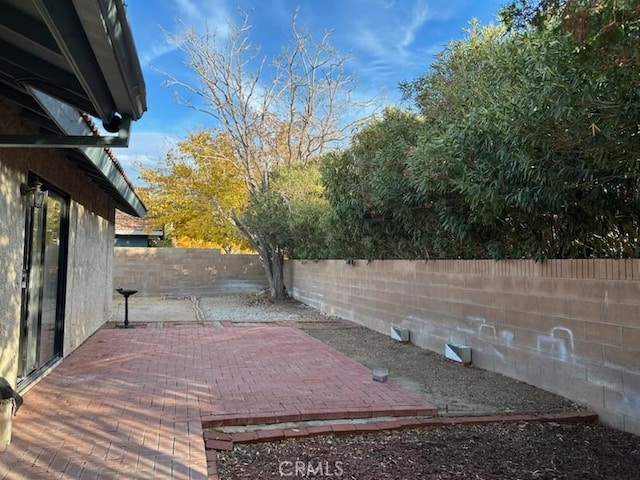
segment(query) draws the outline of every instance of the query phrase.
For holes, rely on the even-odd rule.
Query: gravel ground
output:
[[[224,321],[237,323],[246,326],[255,323],[288,322],[306,322],[327,319],[314,309],[295,301],[285,301],[281,303],[273,303],[267,300],[265,294],[261,293],[242,295],[226,295],[218,297],[210,297],[198,299],[198,303],[206,321]]]
[[[521,424],[463,425],[355,435],[329,435],[271,443],[236,444],[231,452],[218,452],[217,466],[220,480],[286,478],[341,478],[357,480],[394,479],[640,479],[640,438],[599,425]],[[326,316],[295,301],[272,304],[259,295],[202,299],[200,305],[209,321],[230,321],[239,326],[287,321],[370,368],[381,367],[389,369],[389,379],[416,393],[439,407],[441,415],[496,413],[539,413],[579,410],[580,406],[564,398],[498,374],[449,362],[443,356],[412,345],[395,342],[388,337],[349,322]]]

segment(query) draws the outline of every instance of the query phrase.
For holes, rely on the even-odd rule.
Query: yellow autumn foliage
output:
[[[140,168],[140,176],[147,185],[141,191],[141,195],[149,210],[148,216],[158,225],[172,225],[174,245],[201,248],[220,248],[226,251],[247,251],[250,247],[230,220],[231,212],[243,211],[248,200],[248,192],[243,175],[239,172],[233,159],[233,152],[228,138],[221,134],[215,136],[209,131],[200,131],[191,134],[168,153],[163,162],[157,168]]]

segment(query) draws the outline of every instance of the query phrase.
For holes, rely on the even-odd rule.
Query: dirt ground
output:
[[[385,335],[345,321],[336,321],[301,325],[304,331],[371,369],[379,367],[388,369],[390,380],[417,394],[438,407],[440,415],[455,414],[512,413],[546,413],[580,409],[580,406],[564,398],[496,373],[472,367],[467,367],[447,360],[444,356],[407,343],[398,342]]]
[[[519,424],[464,425],[351,435],[329,435],[271,443],[235,445],[232,451],[218,453],[218,472],[221,480],[285,478],[341,478],[358,480],[391,479],[640,479],[640,438],[599,425]],[[578,410],[582,407],[566,399],[496,373],[452,363],[442,356],[415,346],[392,341],[389,337],[348,322],[324,316],[312,309],[293,301],[275,305],[250,296],[247,304],[260,307],[268,319],[286,312],[297,319],[299,328],[370,368],[380,367],[389,369],[389,379],[418,394],[438,407],[441,415],[496,413],[541,413]]]
[[[242,479],[267,479],[288,477],[309,478],[321,478],[325,477],[364,480],[467,479],[619,479],[637,479],[640,465],[640,439],[598,425],[518,424],[489,424],[485,425],[468,425],[344,436],[331,435],[272,443],[238,445],[230,452],[219,452],[217,465],[221,480]]]

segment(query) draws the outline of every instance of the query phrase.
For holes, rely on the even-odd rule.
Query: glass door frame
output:
[[[38,213],[34,207],[26,206],[22,288],[22,299],[20,325],[18,380],[18,386],[23,387],[38,377],[41,372],[60,359],[63,355],[64,324],[69,231],[69,196],[30,172],[28,180],[30,184],[37,180],[42,181],[42,188],[60,203],[59,222],[59,242],[55,291],[55,311],[53,349],[52,357],[44,360],[39,358],[42,335],[42,311],[44,303],[44,288],[47,227],[47,200]],[[40,221],[39,245],[34,245],[34,221]],[[33,271],[40,276],[35,286],[31,285],[31,278]],[[37,307],[36,317],[32,317],[33,313],[28,310]],[[29,331],[29,327],[36,325],[36,332]],[[32,265],[35,256],[38,264]]]

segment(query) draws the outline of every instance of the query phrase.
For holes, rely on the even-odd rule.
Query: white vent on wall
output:
[[[410,333],[408,329],[397,325],[392,325],[390,328],[390,334],[391,338],[397,341],[404,342],[409,342]]]
[[[471,348],[468,346],[460,345],[456,345],[447,343],[445,346],[445,357],[453,361],[467,365],[471,364]]]

